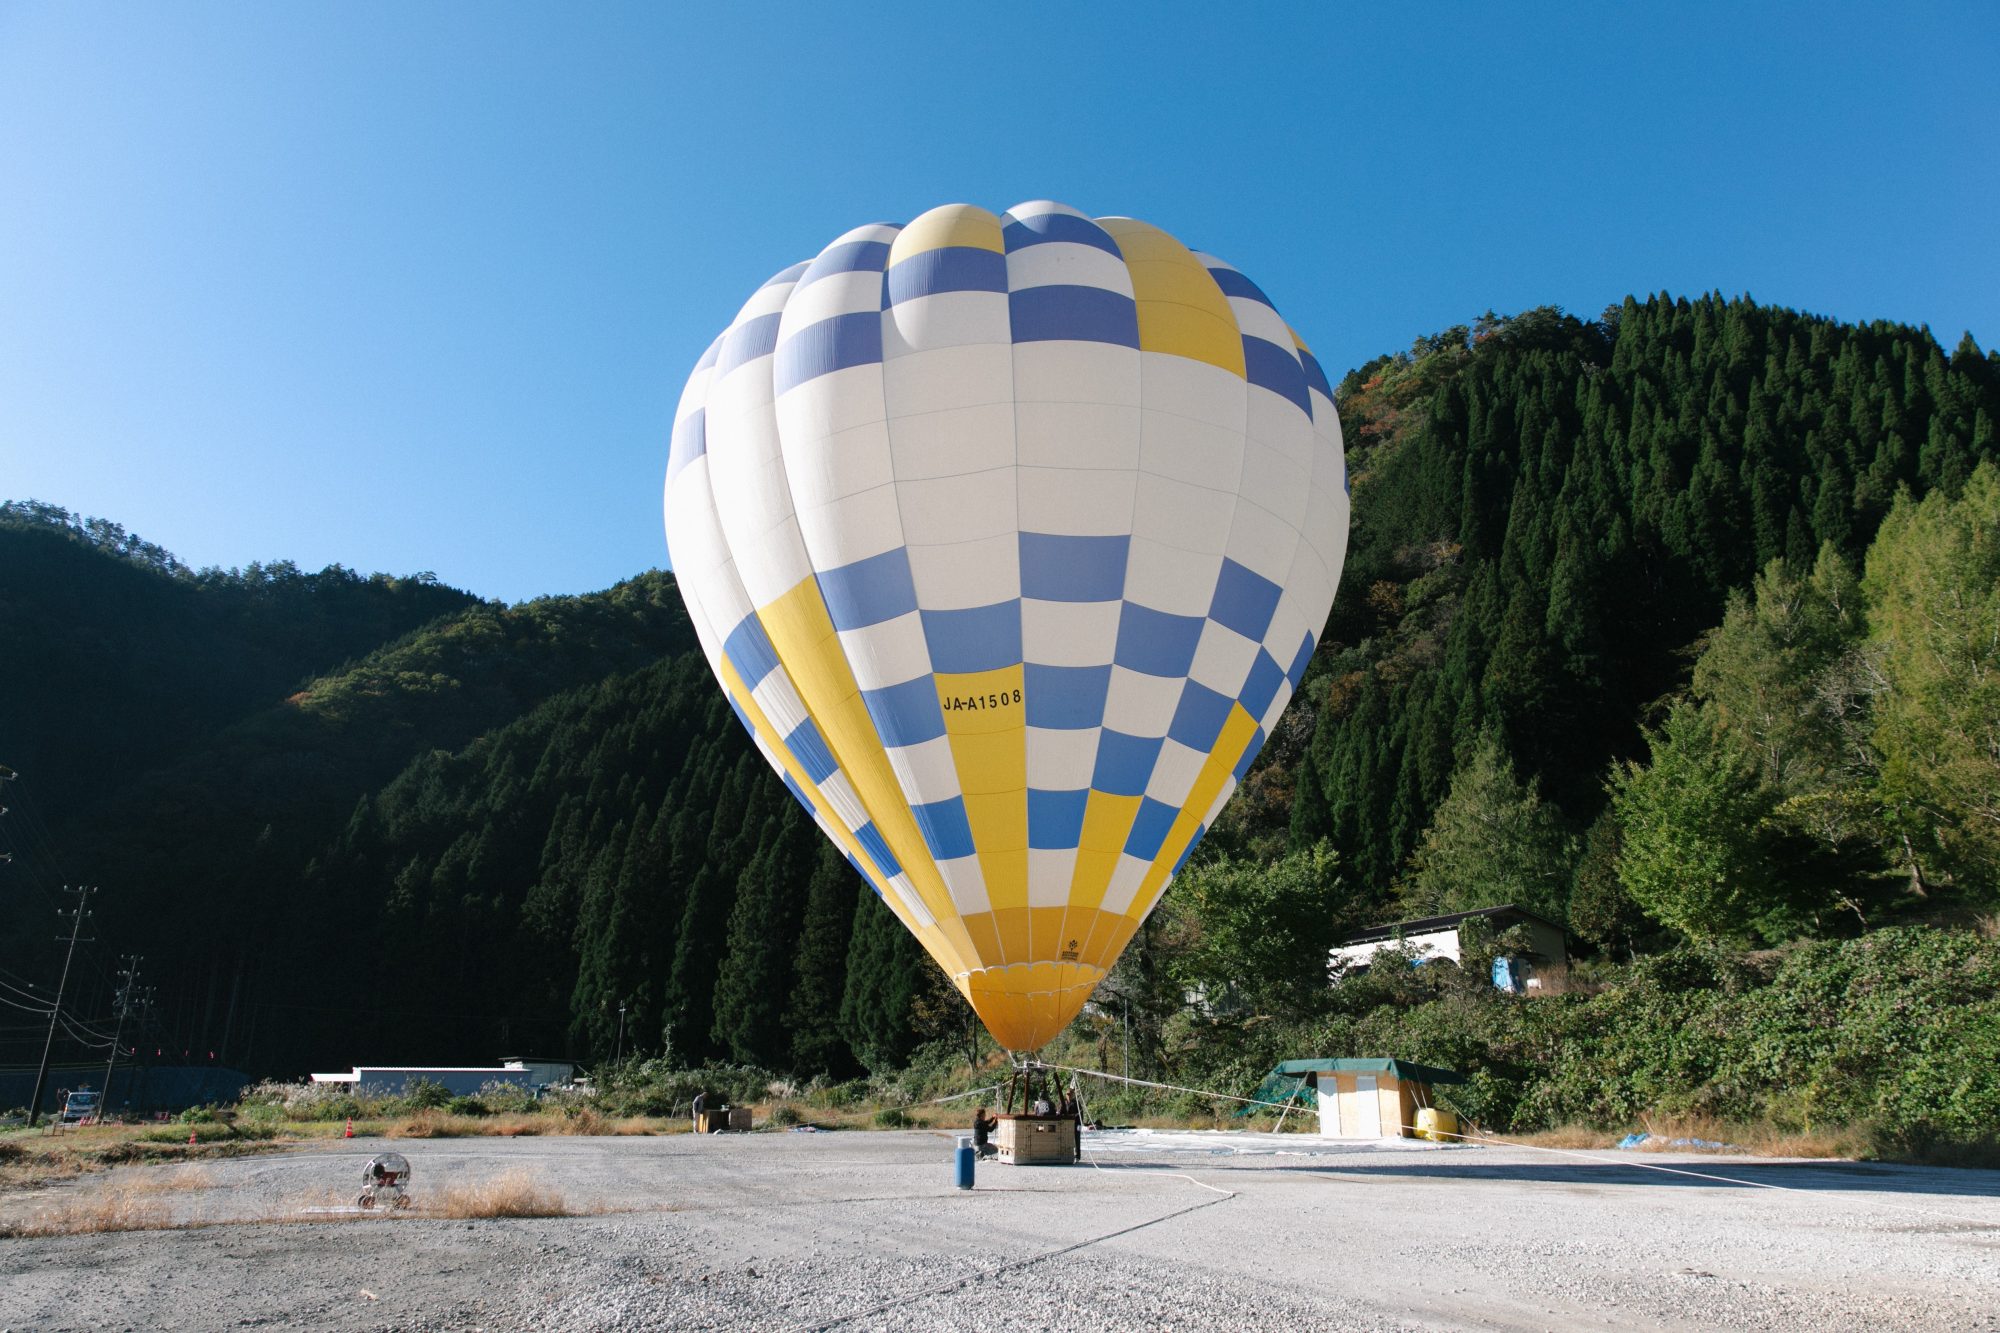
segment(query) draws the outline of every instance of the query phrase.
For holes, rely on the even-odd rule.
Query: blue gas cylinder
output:
[[[975,1164],[976,1156],[970,1137],[959,1137],[955,1157],[955,1182],[958,1189],[969,1190],[974,1187]]]

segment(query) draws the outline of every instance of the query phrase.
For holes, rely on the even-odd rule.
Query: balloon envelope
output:
[[[1348,501],[1340,430],[1323,371],[1262,292],[1239,272],[1132,218],[1097,218],[1042,200],[996,215],[968,204],[938,207],[907,224],[860,227],[762,285],[695,366],[677,412],[665,489],[666,531],[678,583],[716,675],[767,760],[1009,1050],[1036,1050],[1074,1018],[1233,791],[1301,679],[1332,603],[1347,540]]]

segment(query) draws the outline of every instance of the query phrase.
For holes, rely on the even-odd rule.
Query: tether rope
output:
[[[934,1297],[944,1295],[983,1281],[1072,1253],[1237,1198],[1236,1192],[1218,1189],[1180,1173],[1160,1172],[1143,1168],[1118,1168],[1139,1170],[1147,1174],[1170,1174],[1215,1192],[1218,1197],[1190,1205],[1119,1229],[1021,1259],[971,1273],[954,1280],[918,1290],[870,1308],[841,1315],[831,1319],[799,1326],[799,1333],[820,1333]]]
[[[1777,1184],[1617,1157],[1587,1150],[1565,1149],[1506,1139],[1485,1133],[1476,1137],[1433,1129],[1429,1133],[1453,1139],[1468,1146],[1493,1144],[1581,1159],[1601,1164],[1609,1164],[1786,1193],[1815,1194],[1823,1192],[1797,1186]],[[1106,1072],[1050,1064],[1048,1068],[1111,1081],[1281,1109],[1290,1105],[1177,1085],[1138,1079]],[[1997,1225],[1993,1220],[1878,1199],[1877,1206],[1990,1227]],[[1417,1133],[1417,1127],[1403,1123],[1399,1128]]]

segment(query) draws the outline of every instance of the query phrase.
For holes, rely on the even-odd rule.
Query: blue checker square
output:
[[[951,610],[922,610],[921,620],[934,672],[949,674],[988,671],[1022,663],[1021,607],[1019,598],[983,607]]]
[[[1029,846],[1034,849],[1067,850],[1076,847],[1081,836],[1088,795],[1088,791],[1046,791],[1029,788],[1028,793],[1028,816]]]
[[[1286,674],[1286,678],[1294,691],[1298,689],[1309,666],[1315,647],[1313,636],[1309,632],[1303,636],[1302,641]]]
[[[917,609],[916,595],[906,548],[898,547],[881,554],[818,573],[817,581],[830,618],[838,631],[854,630],[889,620]]]
[[[814,807],[804,791],[794,779],[788,773],[779,773],[785,786],[795,799],[810,813],[814,812]]]
[[[770,354],[776,346],[781,315],[775,312],[753,318],[735,326],[728,334],[718,360],[716,375],[721,376],[749,362]]]
[[[697,408],[679,421],[673,429],[670,445],[669,473],[676,474],[695,459],[704,455],[706,451],[705,408]]]
[[[945,726],[933,678],[926,675],[901,684],[862,692],[862,698],[883,744],[893,748],[919,744],[945,734]]]
[[[1180,616],[1158,611],[1130,601],[1123,603],[1114,654],[1116,664],[1144,674],[1167,677],[1185,677],[1190,670],[1205,620],[1201,617]]]
[[[879,898],[883,898],[883,891],[875,876],[852,854],[844,851],[841,853],[853,869],[876,894]]]
[[[1001,293],[1007,290],[1006,264],[1003,254],[980,247],[947,246],[913,255],[888,269],[886,283],[890,305],[935,294],[966,291]]]
[[[1208,617],[1252,641],[1261,641],[1269,626],[1283,591],[1278,585],[1232,560],[1224,558]]]
[[[1309,386],[1330,400],[1332,396],[1332,388],[1320,364],[1313,354],[1303,348],[1298,348],[1299,359],[1306,376]]]
[[[823,783],[836,771],[837,765],[823,737],[812,720],[808,717],[784,740],[788,749],[815,784]]]
[[[1112,795],[1135,796],[1143,794],[1154,769],[1164,737],[1135,737],[1106,728],[1101,734],[1092,781],[1092,788]]]
[[[796,280],[810,267],[810,261],[798,261],[776,274],[765,282],[760,290]]]
[[[1289,400],[1310,418],[1312,413],[1305,374],[1299,362],[1290,350],[1258,337],[1245,335],[1242,340],[1244,348],[1248,382],[1275,392]]]
[[[1061,667],[1027,663],[1024,668],[1024,686],[1027,726],[1060,730],[1092,729],[1102,725],[1107,701],[1111,669],[1110,665],[1087,667]]]
[[[1238,270],[1227,268],[1210,268],[1208,272],[1226,296],[1250,299],[1275,310],[1273,303],[1258,285]]]
[[[748,688],[753,690],[778,664],[776,653],[754,612],[745,617],[727,637],[724,644],[724,654]]]
[[[1018,535],[1022,596],[1051,602],[1094,602],[1119,600],[1123,593],[1130,547],[1130,536],[1075,536],[1023,532]]]
[[[1170,738],[1195,751],[1205,753],[1211,749],[1226,723],[1232,704],[1230,698],[1193,680],[1187,680],[1168,733]]]
[[[878,364],[882,361],[882,319],[879,310],[833,316],[797,331],[778,348],[773,369],[774,392],[780,395],[817,377],[854,366]],[[729,357],[725,351],[725,368]]]
[[[856,837],[875,864],[880,874],[885,881],[901,873],[901,868],[875,824],[871,821],[856,831]]]
[[[920,830],[933,857],[938,860],[955,859],[973,855],[975,847],[963,798],[953,797],[942,801],[913,805],[911,809]]]
[[[1273,700],[1279,687],[1285,681],[1285,674],[1268,652],[1260,647],[1239,698],[1251,718],[1260,719]]]
[[[809,284],[822,278],[842,273],[866,271],[881,272],[886,265],[890,247],[887,242],[863,240],[843,243],[829,247],[802,268],[801,285]]]
[[[1157,856],[1178,814],[1177,808],[1147,797],[1143,797],[1124,849],[1125,853],[1145,861],[1151,861]]]
[[[1050,212],[1008,222],[1003,230],[1003,244],[1009,254],[1033,245],[1056,242],[1063,242],[1089,245],[1121,258],[1122,254],[1112,237],[1093,221],[1070,214]]]
[[[1015,344],[1042,341],[1077,341],[1105,343],[1138,349],[1139,343],[1136,301],[1122,293],[1088,285],[1052,284],[1009,292],[1010,334]]]

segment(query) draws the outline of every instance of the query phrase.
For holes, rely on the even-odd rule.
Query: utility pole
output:
[[[89,897],[98,891],[95,887],[65,887],[65,891],[77,894],[77,905],[68,912],[73,922],[65,960],[55,999],[50,1012],[50,1022],[29,1108],[29,1128],[34,1127],[40,1115],[42,1098],[45,1090],[53,1043],[68,975],[83,924],[92,914],[85,908]]]
[[[117,1002],[116,1022],[99,1101],[98,1120],[102,1121],[111,1108],[109,1095],[122,1032],[122,1026],[130,1007],[139,962],[144,961],[139,956],[125,955],[125,968],[119,973],[122,983]]]
[[[622,1043],[626,1020],[627,1008],[626,1003],[621,1003],[618,1010],[619,1016],[619,1024],[618,1033],[614,1056],[614,1065],[618,1064],[622,1056]]]
[[[14,780],[18,777],[18,773],[7,765],[0,764],[0,782],[9,782]],[[10,863],[13,858],[12,853],[0,853],[0,863]],[[8,812],[8,807],[0,806],[0,816],[5,816]]]
[[[156,988],[148,985],[136,999],[140,1009],[140,1030],[137,1045],[141,1059],[139,1088],[135,1096],[129,1099],[136,1113],[142,1116],[146,1113],[146,1103],[150,1093],[150,1073],[153,1057],[143,1055],[143,1047],[156,1032],[153,1021],[153,1013],[156,997]]]

